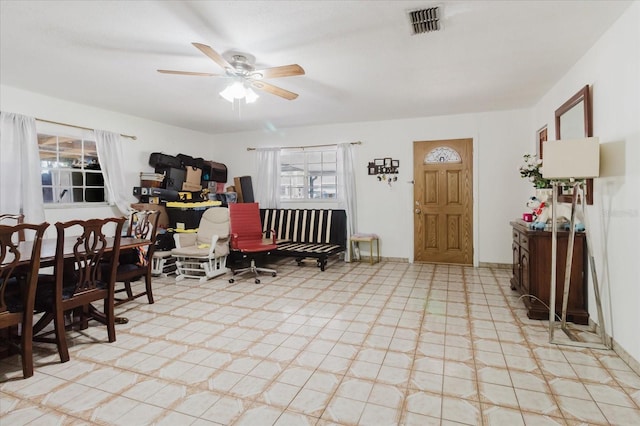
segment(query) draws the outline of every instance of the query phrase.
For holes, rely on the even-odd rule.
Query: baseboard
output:
[[[510,263],[504,264],[506,263],[497,263],[483,262],[479,262],[479,267],[488,268],[508,269],[512,269],[512,264]]]
[[[621,347],[615,340],[605,333],[607,341],[611,342],[611,346],[613,351],[637,374],[640,375],[640,362],[634,358]],[[589,326],[593,329],[598,333],[600,329],[599,325],[595,323],[592,319],[589,319]]]
[[[380,261],[383,262],[391,262],[408,263],[408,258],[392,257],[380,257]],[[364,263],[368,264],[370,263],[368,255],[365,255],[363,259],[359,260],[353,260],[352,263]],[[374,258],[374,264],[378,263]],[[345,262],[350,263],[346,261],[345,259]]]
[[[640,375],[640,362],[634,358],[621,347],[615,340],[616,339],[611,339],[612,343],[612,349],[636,374]]]
[[[381,257],[381,261],[394,262],[408,263],[408,258],[392,257]]]

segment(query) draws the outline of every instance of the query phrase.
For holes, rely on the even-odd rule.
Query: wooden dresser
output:
[[[513,275],[511,279],[511,288],[524,295],[528,294],[536,297],[549,306],[550,301],[551,261],[552,231],[531,230],[527,222],[519,220],[510,222],[512,229]],[[587,255],[586,238],[584,233],[577,232],[575,237],[568,306],[567,311],[567,320],[579,324],[587,324],[589,317],[587,306]],[[569,231],[558,231],[558,240],[556,284],[556,315],[561,315],[567,247],[569,235]],[[536,299],[529,297],[523,297],[523,301],[527,309],[528,317],[532,319],[549,319],[549,312],[546,306]]]

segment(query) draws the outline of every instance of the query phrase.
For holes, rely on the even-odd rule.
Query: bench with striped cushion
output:
[[[263,230],[268,238],[272,238],[270,230],[275,230],[278,249],[271,254],[283,256],[295,257],[299,265],[306,258],[315,258],[320,269],[324,271],[328,257],[346,251],[346,214],[344,210],[322,209],[260,209]]]

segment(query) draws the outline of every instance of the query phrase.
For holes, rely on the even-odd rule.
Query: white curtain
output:
[[[25,222],[34,223],[42,223],[45,219],[42,190],[40,161],[35,118],[12,113],[0,112],[0,213],[14,214],[21,213],[25,216]]]
[[[342,143],[337,145],[337,176],[339,189],[338,194],[340,206],[345,209],[347,217],[347,241],[349,241],[350,236],[357,232],[357,213],[356,186],[354,168],[354,145],[350,143]],[[347,252],[345,257],[345,261],[349,261],[350,257],[350,244],[347,244]]]
[[[125,183],[123,164],[123,141],[121,136],[117,133],[100,130],[94,130],[95,134],[97,151],[102,173],[104,177],[106,187],[109,194],[109,200],[111,205],[116,205],[123,215],[127,215],[130,210],[131,199],[128,195],[132,189]]]
[[[280,164],[281,166],[280,156],[281,148],[257,148],[257,170],[256,195],[255,199],[259,203],[261,208],[280,208]]]

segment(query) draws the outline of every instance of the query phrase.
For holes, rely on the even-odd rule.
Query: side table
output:
[[[369,243],[370,251],[370,257],[369,255],[370,264],[374,264],[374,242],[375,244],[375,250],[377,259],[376,262],[380,262],[380,246],[379,237],[377,234],[367,233],[358,233],[351,235],[350,239],[351,251],[350,261],[356,260],[354,256],[355,249],[357,248],[358,252],[357,260],[361,260],[360,259],[360,255],[359,244],[363,242]]]

